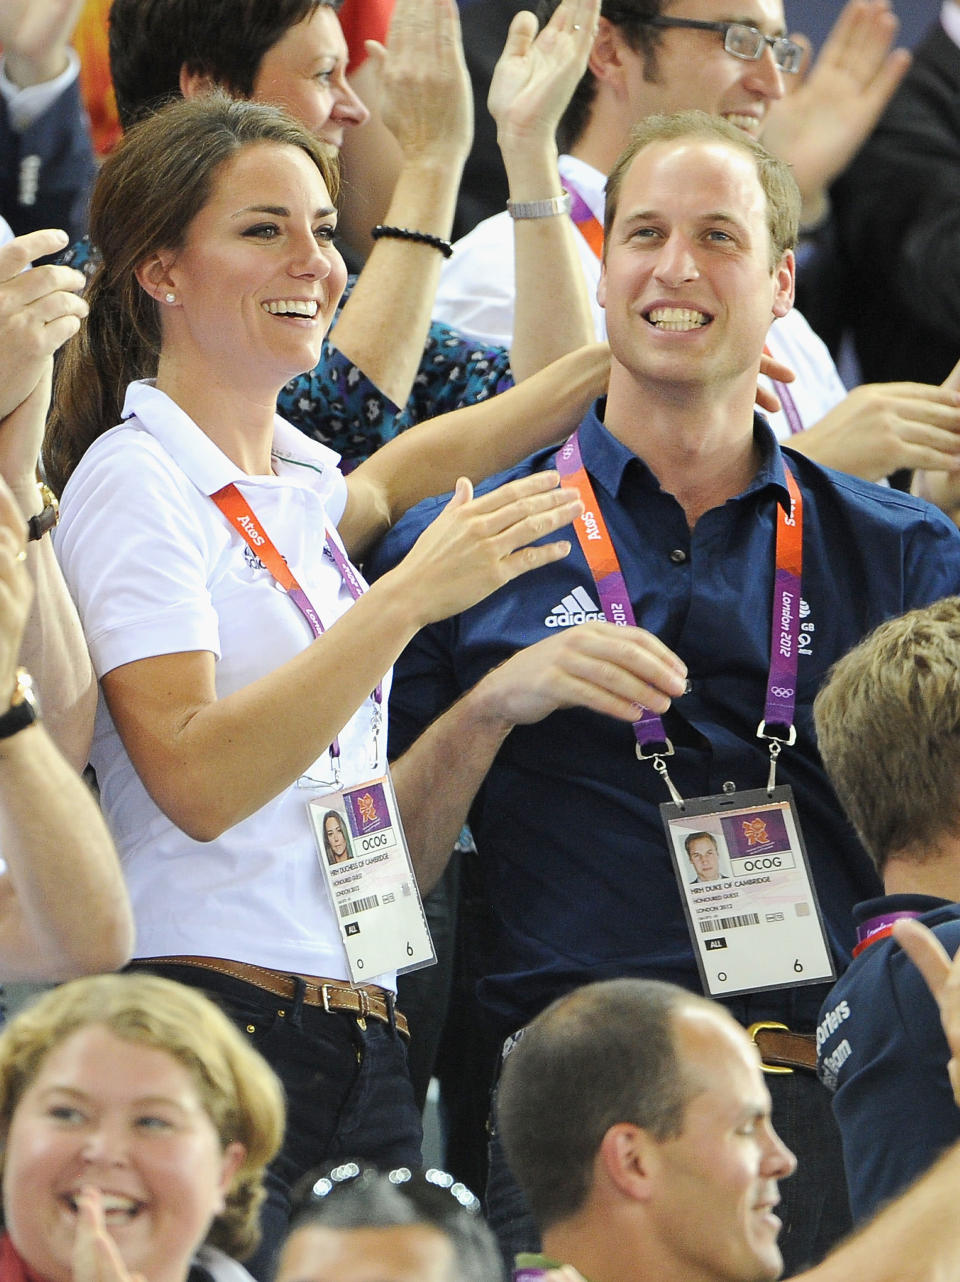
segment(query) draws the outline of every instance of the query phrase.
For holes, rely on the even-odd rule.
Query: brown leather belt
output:
[[[373,985],[352,987],[341,982],[314,977],[299,976],[251,964],[223,958],[191,956],[165,956],[152,958],[136,958],[137,964],[150,966],[181,965],[197,967],[235,978],[290,1002],[295,1000],[297,988],[295,978],[304,980],[303,1001],[305,1005],[320,1007],[328,1012],[342,1012],[352,1014],[362,1020],[369,1018],[388,1024],[394,1023],[398,1032],[409,1039],[408,1020],[393,1006],[393,994]]]
[[[763,1071],[773,1073],[787,1073],[797,1069],[816,1073],[817,1056],[815,1035],[792,1032],[786,1025],[777,1022],[761,1021],[748,1026],[747,1033],[760,1052]]]

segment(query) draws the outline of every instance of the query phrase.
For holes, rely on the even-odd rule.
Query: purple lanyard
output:
[[[795,743],[794,721],[799,645],[799,611],[802,570],[802,495],[789,467],[784,467],[791,504],[789,514],[779,505],[776,539],[776,567],[771,630],[771,655],[763,720],[758,727],[757,736],[769,740],[774,763],[783,743]],[[578,492],[584,509],[575,524],[576,534],[592,575],[606,620],[620,626],[637,626],[619,559],[582,459],[577,432],[557,452],[556,461],[562,485]],[[639,758],[657,760],[674,752],[660,717],[645,707],[633,725]],[[786,737],[766,733],[767,724],[787,729]]]
[[[855,958],[871,944],[891,935],[895,921],[905,918],[918,918],[922,914],[917,911],[902,910],[888,913],[867,919],[857,927],[857,942],[852,954]]]
[[[781,402],[781,406],[788,423],[789,430],[791,435],[799,434],[805,430],[797,405],[788,385],[776,380],[771,380],[777,395]],[[765,354],[771,355],[769,348],[766,344],[764,350]]]
[[[308,596],[259,522],[236,485],[231,483],[210,496],[212,500],[238,532],[251,550],[302,613],[315,639],[324,633],[324,628],[319,615]],[[354,602],[363,594],[364,588],[356,571],[328,530],[325,530],[325,546]],[[378,682],[372,696],[376,705],[378,722],[382,703],[382,684]],[[338,735],[330,745],[330,756],[336,761],[341,754]]]

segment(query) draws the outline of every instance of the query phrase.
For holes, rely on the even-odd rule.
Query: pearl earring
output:
[[[172,292],[167,292],[164,297],[166,302],[170,304],[174,303],[176,300],[176,295]]]

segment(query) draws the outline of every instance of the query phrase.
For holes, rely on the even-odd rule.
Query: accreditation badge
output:
[[[790,787],[781,786],[685,800],[682,806],[664,802],[660,807],[704,990],[714,997],[821,983],[836,978]]]
[[[308,811],[317,846],[319,862],[332,900],[353,983],[358,983],[387,971],[406,972],[435,963],[436,956],[415,877],[389,772],[366,782],[309,799]]]

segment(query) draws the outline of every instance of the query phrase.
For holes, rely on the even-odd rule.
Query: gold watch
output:
[[[43,481],[37,481],[38,487],[44,506],[40,513],[36,514],[28,519],[28,541],[38,541],[59,522],[59,504],[56,495]]]
[[[25,669],[19,668],[16,674],[16,683],[9,709],[0,716],[0,740],[8,738],[34,723],[40,716],[39,706],[31,677]]]

